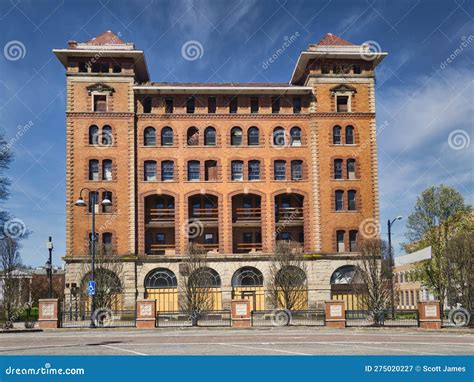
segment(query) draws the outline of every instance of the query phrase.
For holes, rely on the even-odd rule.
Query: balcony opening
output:
[[[145,247],[147,255],[171,255],[175,254],[175,200],[173,196],[169,195],[152,195],[145,198],[144,206],[145,208]]]

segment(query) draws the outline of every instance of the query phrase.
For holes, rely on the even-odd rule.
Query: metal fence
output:
[[[266,310],[264,311],[252,311],[251,314],[252,326],[260,327],[281,326],[325,326],[325,314],[324,310],[301,310],[297,311],[279,310]]]
[[[346,310],[346,326],[351,327],[373,326],[396,327],[415,327],[419,326],[419,321],[418,310],[395,310],[392,315],[392,310],[386,310],[375,313],[368,310]]]
[[[96,327],[110,328],[117,327],[136,327],[136,314],[135,310],[121,310],[99,309],[95,311],[91,318],[91,311],[85,311],[75,310],[69,309],[71,310],[64,310],[60,312],[60,326],[63,328],[86,328],[91,326],[91,320]]]
[[[201,327],[224,327],[231,326],[231,310],[219,310],[217,311],[207,311],[191,313],[178,311],[176,312],[165,312],[156,314],[156,327],[190,327],[194,326]]]

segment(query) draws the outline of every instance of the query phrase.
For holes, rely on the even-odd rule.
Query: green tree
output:
[[[450,240],[458,233],[463,230],[472,207],[466,204],[462,195],[456,190],[447,186],[442,185],[429,187],[417,199],[414,212],[408,217],[406,238],[411,242],[404,247],[411,252],[431,245],[432,256],[431,260],[422,262],[417,270],[417,278],[432,291],[442,304],[445,300],[449,281],[446,271],[447,267],[447,250]]]

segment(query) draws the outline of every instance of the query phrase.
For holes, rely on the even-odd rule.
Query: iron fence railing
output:
[[[231,310],[217,310],[215,311],[205,311],[192,313],[179,311],[173,312],[158,312],[156,315],[156,327],[190,327],[194,326],[203,327],[214,327],[231,326]]]
[[[325,326],[325,314],[324,310],[300,310],[296,311],[282,310],[267,310],[257,311],[253,310],[251,314],[252,326],[268,327],[273,326]]]
[[[95,311],[92,318],[96,327],[136,327],[136,314],[135,310],[112,310],[104,308]],[[91,326],[91,312],[82,310],[72,311],[74,310],[65,310],[60,312],[60,326],[63,328],[85,328]]]
[[[419,318],[417,310],[393,310],[393,314],[391,310],[385,310],[378,312],[372,312],[368,310],[346,310],[346,326],[350,327],[357,326],[398,326],[402,327],[415,326],[419,326]]]

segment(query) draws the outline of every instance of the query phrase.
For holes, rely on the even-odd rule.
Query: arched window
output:
[[[156,132],[155,128],[151,127],[147,127],[144,131],[144,145],[147,146],[155,146],[156,144]]]
[[[261,272],[257,269],[253,267],[242,267],[235,272],[232,278],[232,287],[252,286],[256,287],[259,286],[263,286],[263,276]]]
[[[188,181],[199,181],[200,179],[200,162],[198,161],[193,161],[195,160],[191,161],[188,161],[188,166],[187,164],[188,170]]]
[[[113,177],[113,169],[112,160],[106,159],[108,160],[103,160],[102,165],[102,180],[107,181],[111,181]]]
[[[347,162],[347,175],[348,179],[356,179],[356,168],[355,170],[356,164],[356,160],[354,159],[348,159]]]
[[[111,146],[113,143],[113,139],[112,130],[111,126],[107,125],[104,125],[102,129],[102,145],[105,146]]]
[[[354,144],[354,127],[351,125],[350,125],[346,127],[345,136],[346,134],[345,138],[346,144]]]
[[[254,126],[249,128],[247,133],[248,145],[250,146],[254,146],[254,145],[258,146],[259,144],[259,129],[256,127]]]
[[[89,180],[93,180],[95,181],[99,180],[99,161],[94,159],[93,160],[89,160]]]
[[[278,127],[273,130],[273,145],[276,146],[284,146],[285,144],[285,132],[284,128],[280,127]]]
[[[303,161],[301,160],[292,160],[291,163],[291,179],[294,180],[301,180],[303,177]]]
[[[221,286],[221,280],[219,275],[214,269],[207,267],[202,267],[195,270],[190,276],[188,280],[188,284],[193,287],[202,288],[217,288]]]
[[[187,145],[190,146],[195,146],[199,145],[199,130],[195,127],[189,127],[187,131]]]
[[[354,211],[357,209],[356,202],[356,191],[354,190],[349,190],[348,193],[348,210]]]
[[[170,181],[174,180],[174,162],[170,160],[165,160],[167,161],[162,161],[161,166],[161,180],[164,181]]]
[[[215,146],[216,144],[216,131],[214,127],[208,127],[205,129],[204,136],[204,145],[209,146]]]
[[[286,180],[286,161],[284,160],[276,160],[274,163],[274,180]]]
[[[144,164],[144,180],[147,181],[156,181],[156,161],[150,161],[145,161]]]
[[[231,180],[234,181],[243,181],[243,161],[237,160],[235,160],[231,162]]]
[[[233,127],[231,131],[231,145],[235,146],[239,146],[242,145],[242,129],[239,127]]]
[[[335,191],[335,209],[336,211],[340,211],[344,209],[344,191],[340,190],[336,190],[338,191]]]
[[[333,131],[333,144],[338,145],[339,145],[342,143],[341,138],[341,127],[337,125],[338,126],[334,126]]]
[[[258,160],[250,160],[248,163],[248,177],[249,181],[258,180],[262,179],[261,178],[260,173],[260,161]]]
[[[335,270],[331,276],[330,282],[332,285],[337,284],[351,284],[358,283],[359,276],[358,271],[356,267],[352,265],[345,265]],[[343,232],[345,231],[340,231]]]
[[[343,160],[341,159],[335,159],[334,162],[334,179],[343,179]]]
[[[164,127],[161,131],[161,145],[164,146],[172,146],[173,144],[173,132],[172,128],[168,127]]]
[[[276,274],[275,278],[275,282],[276,286],[287,287],[300,287],[306,285],[307,278],[305,272],[300,268],[296,266],[292,265],[288,265],[281,268]]]
[[[293,127],[290,131],[291,142],[291,146],[301,146],[302,142],[301,141],[301,129],[298,127]]]
[[[145,279],[145,288],[150,289],[175,288],[177,288],[177,279],[175,275],[171,270],[164,268],[157,268],[148,274]]]
[[[89,127],[89,144],[92,145],[98,145],[99,129],[96,125],[93,125]]]

